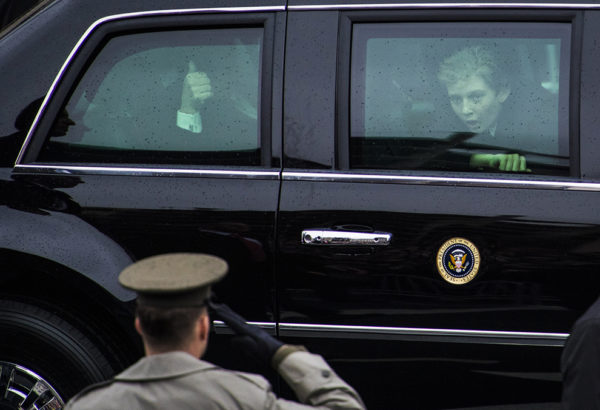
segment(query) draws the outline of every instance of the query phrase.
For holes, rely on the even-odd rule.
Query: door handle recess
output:
[[[340,245],[353,246],[357,245],[364,246],[386,246],[390,244],[392,234],[383,232],[359,232],[319,229],[303,230],[301,240],[304,245]]]

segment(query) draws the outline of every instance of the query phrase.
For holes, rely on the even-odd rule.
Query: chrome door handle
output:
[[[319,229],[303,230],[301,240],[303,244],[310,245],[346,245],[352,246],[356,245],[365,246],[384,246],[389,245],[393,234],[382,232],[359,232]]]

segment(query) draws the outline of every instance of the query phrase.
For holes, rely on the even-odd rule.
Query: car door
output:
[[[559,353],[574,320],[598,295],[598,184],[579,157],[579,65],[583,12],[555,9],[466,10],[450,6],[439,9],[424,6],[320,7],[290,4],[285,83],[284,167],[278,232],[279,256],[278,274],[280,334],[297,342],[319,347],[336,368],[361,392],[370,408],[447,408],[470,405],[560,400]],[[486,95],[470,92],[474,75],[493,96],[494,104],[486,113],[466,104],[481,104]],[[451,88],[451,66],[463,72],[457,92]],[[522,162],[521,168],[507,166],[508,159]],[[477,63],[468,63],[468,53],[478,56]],[[481,166],[477,158],[495,159]]]
[[[110,16],[95,23],[76,46],[45,100],[13,173],[15,180],[22,184],[34,184],[58,191],[70,205],[56,208],[58,212],[46,217],[60,221],[62,212],[81,220],[119,244],[135,260],[158,254],[176,252],[201,252],[220,256],[230,264],[227,278],[214,289],[220,298],[245,315],[248,320],[260,322],[271,331],[276,332],[273,294],[274,228],[279,189],[280,162],[278,120],[281,104],[271,104],[281,93],[281,75],[274,66],[282,57],[283,6],[142,12]],[[88,278],[102,284],[117,282],[118,271]],[[185,98],[194,112],[184,112]],[[193,85],[192,78],[201,78],[203,82]]]

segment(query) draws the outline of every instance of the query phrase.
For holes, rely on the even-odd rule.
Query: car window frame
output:
[[[15,165],[20,166],[66,166],[73,165],[81,167],[108,168],[128,166],[128,163],[62,162],[38,162],[37,158],[49,137],[49,130],[82,77],[93,63],[95,57],[110,38],[123,34],[169,30],[181,30],[259,27],[263,27],[263,48],[261,65],[260,100],[261,105],[260,126],[261,162],[258,166],[222,165],[147,164],[154,168],[240,168],[257,169],[272,168],[272,139],[271,135],[272,99],[274,69],[275,13],[280,7],[269,10],[252,10],[236,13],[225,13],[166,11],[157,15],[153,13],[141,13],[123,16],[108,17],[95,22],[82,37],[65,63],[48,93],[28,134]],[[146,164],[132,163],[133,167],[145,167]]]
[[[578,10],[539,10],[517,9],[488,10],[484,9],[473,10],[456,8],[452,9],[434,10],[430,9],[416,10],[368,10],[362,11],[356,10],[341,12],[340,19],[338,41],[338,77],[337,98],[336,169],[354,173],[372,173],[417,176],[427,176],[454,175],[461,178],[478,178],[528,180],[568,180],[579,179],[581,175],[579,144],[580,135],[579,130],[580,72],[583,12]],[[458,22],[502,22],[569,23],[571,27],[571,45],[569,89],[569,117],[568,121],[570,158],[569,162],[570,176],[564,176],[521,174],[510,175],[503,173],[469,172],[452,171],[387,169],[351,168],[350,163],[350,100],[352,37],[352,28],[355,23],[405,23]]]

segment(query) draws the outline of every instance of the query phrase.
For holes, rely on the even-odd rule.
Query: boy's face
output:
[[[447,86],[447,89],[451,105],[456,114],[468,128],[470,132],[481,133],[486,131],[496,125],[497,119],[502,107],[502,103],[505,101],[509,94],[508,90],[495,91],[480,75],[472,75],[466,79]]]

